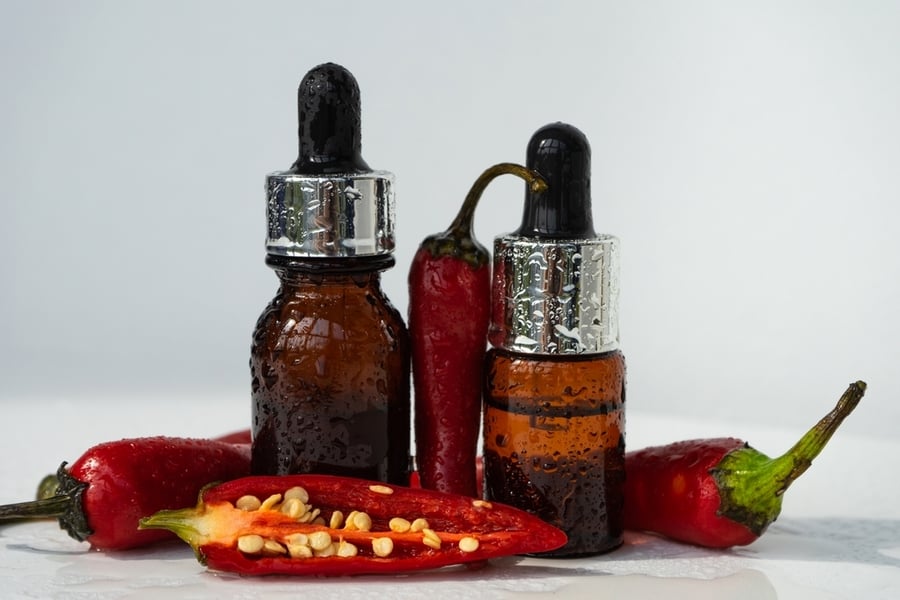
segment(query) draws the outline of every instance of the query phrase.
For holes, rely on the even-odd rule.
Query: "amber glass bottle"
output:
[[[622,543],[623,523],[625,362],[619,351],[593,356],[575,358],[552,356],[537,358],[492,348],[488,358],[488,394],[485,399],[485,430],[484,449],[486,492],[489,498],[518,506],[565,530],[569,538],[568,545],[552,554],[563,556],[597,553],[615,548]]]
[[[281,283],[276,296],[259,318],[252,340],[250,365],[252,378],[252,471],[256,474],[322,473],[361,477],[401,484],[408,483],[410,456],[410,356],[408,333],[401,316],[381,291],[381,272],[394,265],[393,176],[385,171],[371,171],[360,154],[360,93],[353,75],[338,65],[326,64],[312,69],[301,82],[298,94],[300,155],[290,170],[267,176],[267,264],[275,270]]]
[[[558,122],[536,132],[528,146],[528,166],[538,171],[549,184],[545,193],[526,192],[525,213],[519,230],[495,240],[490,340],[493,347],[486,358],[483,437],[486,497],[528,510],[568,533],[567,545],[545,556],[580,556],[605,552],[620,546],[623,538],[625,360],[618,348],[617,302],[618,298],[618,242],[614,237],[593,232],[589,181],[590,149],[586,138],[575,128]]]
[[[381,291],[379,270],[309,272],[295,268],[277,268],[281,285],[277,295],[260,318],[254,334],[251,355],[254,442],[253,471],[259,474],[330,473],[405,484],[408,480],[410,424],[409,403],[402,400],[409,397],[409,338],[401,316]]]

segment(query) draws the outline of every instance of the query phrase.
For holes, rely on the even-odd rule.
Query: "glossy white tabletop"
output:
[[[158,598],[161,593],[173,593],[175,598],[275,598],[296,596],[301,587],[305,597],[353,599],[389,597],[472,598],[540,598],[558,595],[568,598],[732,598],[762,599],[827,598],[900,599],[900,488],[896,476],[900,460],[900,441],[864,437],[839,431],[811,469],[787,492],[781,517],[760,540],[747,547],[718,552],[674,543],[644,534],[628,533],[624,547],[608,555],[584,559],[558,560],[509,557],[476,572],[458,568],[400,576],[325,579],[247,578],[207,573],[186,545],[175,543],[121,553],[95,552],[69,538],[52,521],[10,525],[0,528],[0,562],[3,598]],[[97,442],[152,434],[212,436],[244,427],[249,410],[242,398],[201,396],[176,398],[45,398],[21,402],[3,398],[0,438],[4,440],[5,455],[0,464],[0,503],[31,499],[40,478]],[[743,438],[770,456],[787,448],[801,432],[760,425],[691,421],[631,411],[628,416],[628,445],[633,448],[691,437],[730,435]]]

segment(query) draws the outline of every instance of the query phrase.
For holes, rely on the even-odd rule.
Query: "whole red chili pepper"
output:
[[[849,386],[834,409],[821,420],[782,456],[772,459],[752,448],[745,442],[734,438],[704,439],[679,442],[664,446],[647,448],[626,454],[625,525],[628,529],[654,532],[676,540],[702,546],[720,548],[749,544],[756,540],[779,515],[784,491],[808,468],[838,427],[857,405],[865,392],[866,383],[858,381]]]
[[[252,433],[250,429],[243,429],[241,430],[237,430],[212,439],[218,441],[236,444],[252,444]]]
[[[162,511],[141,521],[141,526],[168,528],[192,546],[199,560],[210,569],[248,574],[342,575],[405,572],[480,561],[503,555],[538,552],[556,548],[566,543],[566,534],[534,516],[509,506],[454,494],[396,486],[365,480],[325,475],[251,476],[204,490],[196,507]]]
[[[103,443],[90,448],[67,469],[64,461],[57,472],[58,484],[52,496],[29,502],[0,506],[0,520],[57,517],[61,527],[77,540],[90,542],[93,548],[103,550],[120,550],[145,545],[171,536],[166,531],[138,531],[139,519],[158,510],[185,505],[193,501],[201,488],[209,483],[247,476],[250,470],[250,445],[208,440],[166,437],[146,437]]]
[[[502,163],[487,169],[474,183],[454,220],[446,231],[428,237],[423,241],[413,259],[408,279],[409,297],[409,328],[412,341],[412,366],[414,382],[416,458],[419,478],[424,488],[472,496],[477,494],[475,461],[480,421],[483,364],[486,348],[490,311],[490,272],[488,251],[473,237],[474,212],[482,193],[491,180],[503,174],[513,174],[525,179],[536,192],[547,187],[539,174],[516,164]]]

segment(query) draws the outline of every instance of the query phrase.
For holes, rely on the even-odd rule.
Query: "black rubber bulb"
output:
[[[564,123],[554,123],[537,130],[528,144],[526,164],[544,177],[548,184],[547,190],[539,192],[526,191],[523,219],[517,234],[523,237],[558,239],[588,239],[596,236],[593,226],[590,185],[591,151],[587,138],[579,129]]]
[[[312,69],[303,78],[298,89],[299,155],[291,169],[292,173],[307,175],[323,175],[341,173],[357,173],[371,171],[361,154],[361,108],[359,87],[353,75],[342,66],[327,62]]]

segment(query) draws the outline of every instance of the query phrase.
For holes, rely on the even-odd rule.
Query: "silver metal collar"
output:
[[[385,171],[374,171],[360,174],[342,174],[322,176],[299,175],[288,172],[279,172],[268,175],[266,181],[268,231],[265,250],[270,254],[293,257],[355,257],[391,254],[395,246],[394,227],[395,217],[393,175]]]
[[[490,340],[493,346],[523,353],[554,354],[599,354],[617,349],[619,345],[618,315],[619,263],[618,238],[607,235],[585,240],[548,240],[507,235],[495,239],[494,252],[492,298],[494,319],[491,325]]]

